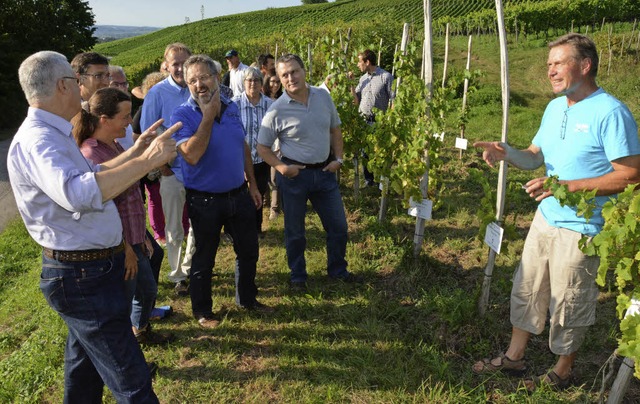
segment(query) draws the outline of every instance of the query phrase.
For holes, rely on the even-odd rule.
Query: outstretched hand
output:
[[[173,160],[177,156],[176,141],[170,137],[182,127],[182,123],[178,122],[169,128],[160,135],[156,136],[150,143],[148,147],[143,151],[142,157],[151,162],[154,168],[159,167]],[[155,124],[149,128],[149,130],[153,128]]]
[[[485,162],[492,168],[496,162],[503,161],[506,157],[506,150],[502,142],[476,142],[472,145],[475,147],[480,147],[484,149],[482,156]]]

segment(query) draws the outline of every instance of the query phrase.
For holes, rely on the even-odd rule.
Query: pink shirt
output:
[[[140,190],[139,183],[137,182],[114,199],[123,227],[125,241],[131,245],[139,244],[144,242],[145,238],[146,215]],[[99,164],[103,162],[108,161],[116,157],[124,151],[121,145],[115,143],[117,151],[108,145],[93,138],[89,138],[83,142],[80,149],[83,155],[95,164]]]

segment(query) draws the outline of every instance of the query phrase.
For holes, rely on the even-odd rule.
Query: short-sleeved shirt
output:
[[[233,92],[234,97],[238,96],[244,92],[244,87],[243,78],[244,74],[243,71],[249,67],[241,62],[236,68],[229,70],[229,74],[230,80],[229,86]]]
[[[237,105],[222,95],[221,100],[224,109],[219,120],[215,118],[210,139],[205,152],[196,165],[192,165],[183,160],[184,187],[202,192],[219,193],[228,192],[241,186],[244,182],[245,135]],[[172,136],[178,145],[184,143],[197,131],[202,119],[202,112],[193,98],[189,98],[189,100],[175,110],[171,119],[172,123],[180,121],[184,124],[181,129]]]
[[[373,113],[372,109],[374,108],[384,111],[388,108],[390,101],[393,97],[392,89],[393,77],[390,73],[377,66],[373,73],[366,73],[361,76],[355,91],[360,101],[359,106],[359,112],[366,117],[371,117]]]
[[[122,242],[122,227],[115,204],[111,201],[102,202],[102,194],[96,181],[95,172],[100,169],[84,158],[71,134],[72,127],[70,122],[59,116],[38,108],[29,108],[27,117],[12,140],[8,153],[7,165],[10,181],[20,214],[30,235],[37,243],[46,248],[69,251],[107,248],[116,246]]]
[[[256,164],[263,162],[263,159],[257,154],[257,141],[262,119],[273,102],[271,99],[261,94],[260,99],[256,105],[253,105],[249,100],[245,92],[239,96],[232,99],[238,106],[245,131],[245,140],[249,146],[251,153],[253,163]]]
[[[340,126],[341,122],[335,106],[329,94],[325,91],[316,87],[310,86],[308,99],[306,105],[292,99],[286,92],[274,102],[263,119],[258,138],[258,143],[271,148],[277,138],[280,142],[280,149],[282,156],[306,164],[318,164],[326,161],[329,157],[331,136],[330,130]]]
[[[568,108],[566,96],[556,98],[548,104],[542,119],[541,125],[532,143],[542,150],[547,176],[557,175],[561,180],[571,180],[598,177],[613,171],[611,161],[624,157],[640,154],[637,126],[628,108],[621,102],[600,88],[585,99]],[[574,208],[567,206],[562,207],[555,198],[547,198],[540,202],[539,208],[547,221],[552,226],[565,228],[592,236],[601,230],[603,223],[600,207],[613,196],[597,196],[596,201],[598,206],[589,222],[582,217],[578,217]]]
[[[131,186],[113,199],[116,205],[122,224],[125,240],[131,245],[141,244],[145,241],[146,219],[146,214],[139,184],[137,181]],[[83,155],[95,164],[99,164],[112,159],[124,152],[124,148],[119,144],[115,142],[117,150],[102,142],[94,138],[88,138],[82,144],[80,148]]]

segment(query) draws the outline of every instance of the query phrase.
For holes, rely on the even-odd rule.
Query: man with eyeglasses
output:
[[[221,321],[213,313],[213,303],[211,295],[211,279],[221,232],[223,226],[233,234],[236,257],[236,304],[244,309],[270,313],[273,309],[256,300],[258,290],[255,284],[256,268],[258,257],[258,238],[255,219],[256,211],[262,204],[261,196],[256,184],[250,150],[247,144],[237,104],[220,95],[217,70],[213,60],[205,55],[193,55],[184,64],[184,75],[192,96],[173,112],[172,121],[183,122],[183,129],[175,134],[178,150],[184,161],[182,166],[188,210],[194,232],[196,248],[193,257],[190,276],[190,292],[193,314],[201,327],[214,329]]]
[[[541,382],[560,388],[568,387],[572,381],[572,368],[588,327],[594,323],[598,291],[595,281],[600,258],[583,254],[577,245],[583,235],[593,237],[601,231],[603,223],[601,206],[628,185],[640,182],[640,149],[637,126],[628,108],[597,85],[596,80],[599,58],[594,42],[584,35],[569,33],[550,43],[547,64],[547,74],[554,94],[559,95],[547,105],[538,131],[528,149],[518,150],[503,142],[477,142],[473,146],[483,148],[483,158],[492,167],[497,161],[505,161],[521,169],[533,170],[545,165],[546,176],[529,180],[524,187],[529,196],[540,202],[524,245],[520,264],[515,273],[511,295],[511,313],[512,333],[508,349],[496,357],[477,362],[472,369],[479,374],[501,371],[520,375],[526,371],[525,349],[531,334],[538,335],[543,331],[548,312],[550,316],[549,347],[559,357],[552,370],[541,376],[525,381],[531,391]],[[561,206],[544,185],[547,176],[557,176],[570,192],[597,190],[596,199],[598,206],[589,222],[577,215],[575,207]]]
[[[30,107],[27,116],[13,139],[8,152],[7,165],[10,181],[20,214],[31,237],[43,248],[40,288],[49,305],[59,314],[68,327],[64,358],[64,403],[102,402],[104,384],[110,389],[116,401],[154,403],[159,402],[152,388],[151,375],[143,354],[132,332],[124,284],[125,278],[123,230],[113,198],[120,194],[148,172],[175,157],[175,142],[170,137],[181,124],[169,128],[164,135],[154,136],[160,121],[143,134],[134,147],[114,159],[95,166],[83,157],[71,133],[71,121],[81,110],[80,88],[71,66],[63,54],[43,50],[23,60],[18,72],[20,83]]]
[[[108,59],[99,53],[91,52],[84,52],[75,56],[71,62],[71,65],[79,81],[82,101],[87,101],[98,89],[108,87],[110,82],[109,65]]]

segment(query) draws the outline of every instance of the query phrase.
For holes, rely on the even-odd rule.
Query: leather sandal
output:
[[[571,373],[565,378],[560,378],[556,372],[551,369],[548,373],[538,376],[527,378],[524,382],[525,386],[529,392],[532,392],[542,385],[547,386],[557,391],[561,391],[566,389],[570,387],[573,383],[573,374]]]
[[[481,361],[477,362],[472,366],[472,370],[474,373],[479,375],[493,373],[500,371],[509,375],[518,377],[524,375],[527,369],[525,358],[522,358],[518,360],[513,360],[509,358],[502,352],[498,357],[493,359],[485,358]],[[499,359],[499,365],[492,363],[495,359]]]

